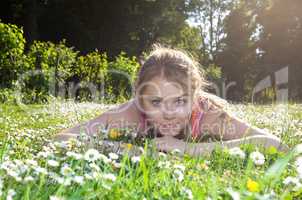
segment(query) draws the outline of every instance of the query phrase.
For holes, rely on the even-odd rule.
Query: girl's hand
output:
[[[177,139],[172,136],[162,136],[164,137],[159,137],[152,140],[154,141],[156,146],[159,151],[170,152],[176,149],[178,149],[182,155],[185,151],[185,142],[181,140]]]

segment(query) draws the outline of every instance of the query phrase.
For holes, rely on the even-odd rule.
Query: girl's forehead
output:
[[[156,77],[145,83],[145,88],[143,94],[145,96],[155,96],[163,98],[168,97],[186,96],[188,95],[186,91],[184,91],[184,90],[180,83],[169,81],[160,77]]]

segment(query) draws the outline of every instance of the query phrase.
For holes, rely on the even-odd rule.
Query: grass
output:
[[[151,148],[149,139],[145,144],[140,155],[134,155],[127,151],[123,153],[111,154],[90,150],[79,141],[73,141],[67,144],[55,143],[51,141],[52,136],[60,130],[98,115],[109,107],[103,105],[88,103],[75,104],[71,102],[64,102],[54,101],[47,105],[32,105],[21,107],[16,105],[6,104],[0,105],[0,135],[1,139],[0,148],[0,199],[6,199],[10,197],[14,199],[152,199],[240,199],[263,199],[302,199],[301,174],[301,156],[298,148],[285,155],[272,148],[265,150],[250,145],[240,146],[246,157],[241,158],[224,149],[216,149],[211,156],[193,158],[187,155],[179,156],[176,152],[167,154],[157,153]],[[302,138],[302,107],[298,104],[284,105],[234,105],[229,108],[230,112],[258,127],[267,129],[272,133],[282,138],[285,143],[292,147],[300,143]],[[265,157],[265,163],[257,165],[250,157],[253,152],[257,152]]]

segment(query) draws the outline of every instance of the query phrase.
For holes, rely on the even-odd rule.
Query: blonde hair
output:
[[[210,85],[210,82],[207,81],[205,77],[205,71],[198,62],[196,62],[192,56],[182,50],[163,47],[162,45],[154,44],[151,52],[144,63],[142,65],[138,73],[137,78],[135,85],[135,91],[137,96],[143,94],[144,88],[144,84],[149,81],[153,78],[157,76],[162,76],[169,81],[176,82],[181,85],[183,90],[190,94],[194,102],[201,96],[207,99],[209,103],[213,104],[221,108],[226,104],[226,101],[216,96],[211,94],[204,91],[206,87]]]

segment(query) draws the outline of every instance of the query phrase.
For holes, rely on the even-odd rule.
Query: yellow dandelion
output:
[[[207,164],[205,163],[200,163],[199,166],[199,168],[206,170],[209,168]]]
[[[121,136],[122,134],[117,130],[119,129],[110,129],[109,133],[109,137],[112,139],[115,139]]]
[[[257,182],[252,180],[249,178],[247,182],[247,187],[250,192],[259,192],[260,190],[260,186],[258,182],[257,184]]]
[[[131,143],[127,143],[126,146],[129,151],[133,146]]]
[[[131,143],[123,143],[122,146],[123,147],[128,150],[131,150],[133,146]]]

